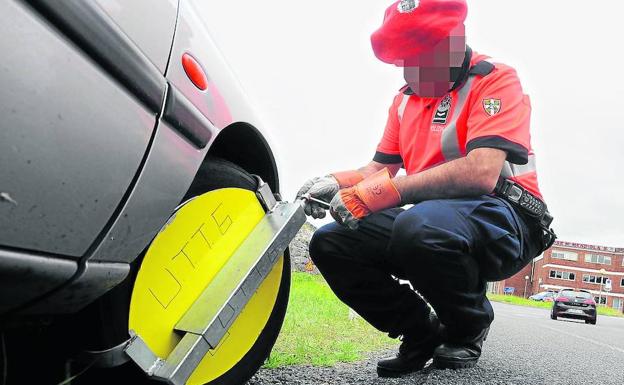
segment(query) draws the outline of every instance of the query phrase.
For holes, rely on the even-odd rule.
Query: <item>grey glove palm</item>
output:
[[[306,181],[297,194],[298,199],[306,195],[329,203],[338,192],[340,189],[338,182],[333,176],[328,175],[323,177],[316,177]],[[326,215],[325,208],[318,203],[312,201],[306,200],[304,208],[305,214],[311,216],[314,218],[324,218]]]

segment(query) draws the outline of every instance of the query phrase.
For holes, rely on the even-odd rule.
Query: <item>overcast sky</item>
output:
[[[555,218],[554,226],[561,240],[624,247],[624,184],[620,168],[624,163],[624,103],[620,93],[624,84],[624,2],[613,0],[586,1],[574,0],[520,1],[469,0],[467,27],[468,43],[475,51],[489,55],[517,69],[525,91],[532,99],[532,141],[537,157],[540,187]],[[388,0],[345,1],[325,0],[306,1],[250,0],[224,1],[204,0],[199,9],[214,37],[272,135],[281,163],[282,193],[291,200],[300,185],[309,177],[362,166],[371,159],[383,130],[392,98],[403,84],[401,69],[377,61],[370,47],[370,34],[380,26],[385,8],[393,2]]]

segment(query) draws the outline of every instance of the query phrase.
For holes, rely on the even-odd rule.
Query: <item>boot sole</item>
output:
[[[478,361],[479,357],[470,358],[466,359],[462,359],[442,357],[436,356],[434,354],[433,361],[433,366],[438,369],[464,369],[471,368],[475,367]],[[484,334],[483,341],[485,342],[489,334],[490,328],[488,327]]]
[[[398,378],[408,373],[398,372],[378,367],[377,368],[377,373],[379,377],[386,378]]]
[[[398,370],[394,370],[378,366],[377,367],[377,373],[379,377],[388,378],[398,378],[408,374],[417,372],[421,371],[425,368],[426,364],[429,360],[421,364],[415,365],[411,369],[402,371]]]
[[[434,367],[438,369],[464,369],[471,368],[475,367],[478,361],[478,358],[474,358],[462,360],[454,359],[447,359],[439,357],[435,357],[433,361]]]

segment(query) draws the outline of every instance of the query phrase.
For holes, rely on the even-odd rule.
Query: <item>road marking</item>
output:
[[[624,349],[609,345],[605,343],[599,342],[595,340],[577,335],[572,333],[567,332],[554,328],[547,326],[539,325],[543,328],[560,333],[566,335],[577,338],[584,341],[592,343],[599,346],[608,348],[624,354]]]

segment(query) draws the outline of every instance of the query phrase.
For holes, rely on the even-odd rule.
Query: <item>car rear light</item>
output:
[[[588,299],[583,302],[585,304],[592,305],[596,305],[595,301],[591,299]]]
[[[559,302],[568,302],[570,301],[569,298],[565,297],[559,297],[554,301]]]

